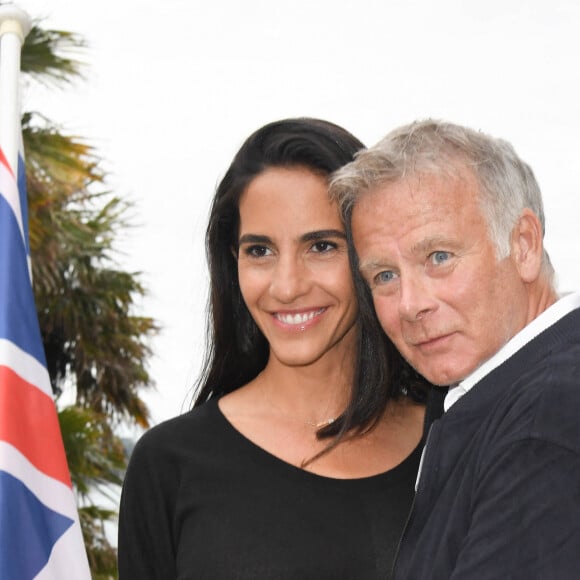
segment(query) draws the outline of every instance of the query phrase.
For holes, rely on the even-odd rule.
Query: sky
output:
[[[547,223],[546,246],[557,271],[560,291],[580,290],[579,194],[580,157],[580,3],[575,0],[488,0],[484,2],[463,0],[293,0],[210,0],[103,0],[96,2],[61,0],[21,0],[17,4],[48,29],[61,29],[81,34],[89,46],[79,57],[86,63],[84,80],[62,91],[25,87],[22,108],[43,112],[69,134],[78,135],[96,148],[108,173],[107,186],[132,204],[132,229],[117,242],[119,265],[129,271],[139,271],[149,294],[138,306],[140,313],[154,318],[163,329],[151,344],[153,354],[148,366],[156,391],[142,393],[156,423],[187,410],[204,351],[207,286],[204,238],[209,206],[216,186],[243,140],[258,127],[277,119],[298,116],[319,117],[340,124],[371,146],[394,127],[419,119],[437,118],[463,124],[510,141],[533,169],[543,191]]]

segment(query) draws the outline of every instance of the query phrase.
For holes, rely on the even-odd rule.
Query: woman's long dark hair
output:
[[[217,188],[211,209],[206,236],[206,250],[210,274],[210,292],[206,354],[194,405],[199,405],[211,398],[218,397],[235,390],[254,379],[265,368],[269,354],[268,343],[251,316],[243,300],[239,285],[236,254],[239,234],[239,199],[253,179],[269,167],[302,167],[328,178],[336,170],[353,159],[356,152],[365,146],[342,127],[319,119],[297,118],[270,123],[256,131],[244,142]],[[389,399],[401,392],[401,380],[408,369],[392,344],[383,333],[370,305],[363,302],[357,326],[357,357],[351,401],[341,419],[319,431],[319,436],[326,437],[344,433],[353,429],[361,431],[373,426],[381,416]],[[369,300],[368,289],[354,269],[355,287],[364,301]]]

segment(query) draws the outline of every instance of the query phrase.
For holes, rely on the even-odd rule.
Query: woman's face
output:
[[[283,364],[291,366],[309,365],[323,358],[334,357],[341,361],[352,353],[357,306],[349,265],[345,234],[336,205],[329,200],[326,179],[304,168],[269,168],[252,180],[241,197],[239,206],[240,222],[238,267],[240,288],[249,312],[270,344],[270,354]]]

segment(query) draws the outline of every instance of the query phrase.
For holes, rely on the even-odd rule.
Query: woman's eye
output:
[[[316,252],[317,253],[322,253],[327,252],[331,250],[336,249],[337,245],[335,243],[327,241],[319,241],[312,245],[312,251]]]
[[[449,252],[443,251],[437,251],[432,253],[429,257],[430,261],[435,265],[438,265],[448,261],[451,255]]]
[[[247,256],[259,258],[266,256],[271,253],[270,249],[265,246],[256,245],[252,245],[247,247],[244,252]]]

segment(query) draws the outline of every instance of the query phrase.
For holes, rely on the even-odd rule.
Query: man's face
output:
[[[447,385],[460,381],[493,355],[516,333],[526,325],[528,300],[525,286],[511,257],[498,261],[495,247],[489,238],[487,225],[478,201],[478,186],[473,175],[465,169],[461,177],[425,175],[380,186],[361,197],[353,211],[352,226],[355,247],[359,257],[361,273],[371,289],[377,314],[383,328],[405,358],[423,375],[434,384]]]

